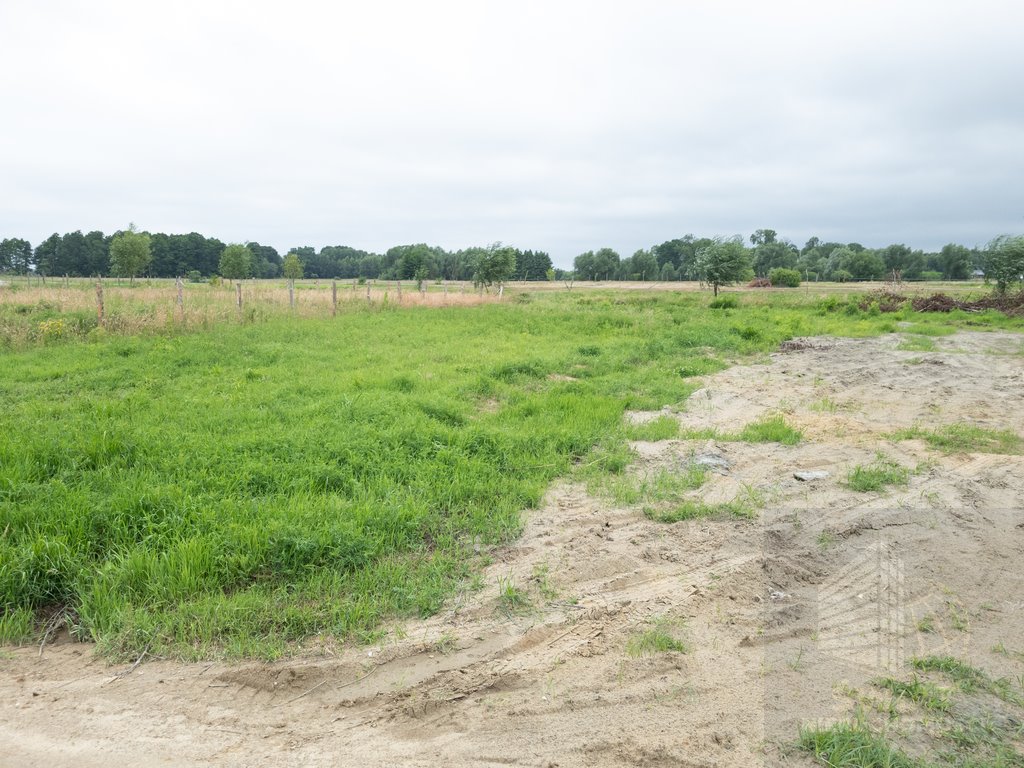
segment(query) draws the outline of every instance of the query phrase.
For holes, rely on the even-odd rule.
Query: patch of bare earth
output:
[[[963,333],[938,340],[938,352],[903,352],[896,336],[864,340],[822,339],[710,377],[677,416],[686,427],[734,431],[763,414],[780,412],[806,436],[798,446],[698,440],[637,443],[636,474],[684,468],[697,454],[721,457],[700,495],[711,502],[754,491],[765,503],[756,520],[708,519],[667,525],[646,520],[640,507],[617,507],[572,483],[555,485],[515,546],[497,553],[480,590],[463,592],[433,619],[403,623],[383,644],[269,664],[189,664],[149,661],[123,677],[81,644],[11,650],[0,664],[0,765],[23,766],[381,766],[730,766],[811,764],[791,748],[800,724],[847,717],[853,705],[847,692],[882,674],[902,675],[913,655],[939,653],[959,656],[998,675],[1020,675],[1022,662],[991,650],[999,641],[1011,646],[1023,637],[1024,457],[937,453],[921,441],[891,442],[884,435],[898,428],[963,422],[1024,433],[1024,364],[1019,335]],[[850,467],[873,462],[878,451],[913,470],[907,486],[860,494],[844,485]],[[672,620],[689,651],[630,656],[626,645],[661,616]],[[509,613],[499,596],[500,586],[518,589],[528,603]],[[824,480],[799,481],[794,471],[828,471]]]

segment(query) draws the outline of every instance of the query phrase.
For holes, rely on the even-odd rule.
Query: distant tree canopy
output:
[[[810,237],[801,249],[772,229],[756,229],[745,248],[755,274],[765,276],[775,269],[796,269],[804,280],[879,280],[897,272],[906,281],[938,276],[953,280],[970,278],[976,269],[985,270],[991,278],[1005,260],[1005,242],[1016,238],[1004,235],[995,255],[993,242],[985,250],[952,243],[932,254],[898,243],[870,249],[857,242],[843,243]],[[611,248],[586,251],[575,258],[572,270],[554,269],[548,252],[511,248],[516,260],[509,281],[544,281],[551,276],[558,279],[652,281],[699,280],[698,255],[718,240],[688,234],[639,250],[625,258]],[[435,245],[418,243],[394,246],[381,255],[341,244],[321,247],[299,246],[288,249],[300,259],[305,277],[333,279],[473,280],[484,246],[451,251]],[[113,274],[110,249],[113,238],[99,231],[53,234],[33,248],[27,240],[12,236],[0,241],[0,273],[40,273],[49,276],[93,276]],[[151,260],[132,276],[169,277],[188,275],[208,276],[221,273],[221,258],[227,248],[223,241],[198,234],[137,233],[149,236]],[[244,244],[251,255],[247,275],[263,278],[282,277],[283,259],[275,248],[251,241]]]

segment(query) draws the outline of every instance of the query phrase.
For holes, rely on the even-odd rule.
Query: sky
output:
[[[124,229],[130,221],[149,231],[202,233],[229,242],[255,241],[277,247],[344,245],[380,252],[394,245],[420,242],[455,249],[497,241],[549,252],[558,267],[583,251],[611,246],[623,255],[680,236],[745,235],[768,227],[801,246],[810,236],[877,247],[897,242],[932,251],[949,242],[980,246],[999,233],[1024,233],[1024,5],[1018,0],[697,1],[614,0],[352,2],[0,0],[0,237],[23,237],[35,244],[54,232]]]

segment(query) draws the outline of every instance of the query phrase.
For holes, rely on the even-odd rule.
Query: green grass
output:
[[[946,453],[968,452],[1002,454],[1020,454],[1024,448],[1024,441],[1020,436],[1009,430],[996,430],[965,423],[956,423],[930,430],[915,426],[895,432],[889,438],[895,441],[918,439],[923,440],[933,448]]]
[[[924,672],[938,672],[950,679],[965,693],[981,691],[991,694],[1009,703],[1024,707],[1024,698],[1020,692],[1015,690],[1011,681],[1005,678],[993,678],[984,671],[954,657],[948,656],[928,656],[913,659],[911,663],[914,669]]]
[[[631,505],[647,502],[657,503],[670,502],[681,499],[685,493],[699,488],[705,483],[708,473],[706,468],[698,465],[689,465],[677,471],[660,469],[652,473],[639,476],[628,474],[609,474],[593,471],[580,475],[588,477],[588,488],[592,493],[605,495],[622,505]]]
[[[883,456],[879,455],[872,465],[857,465],[848,474],[846,482],[851,489],[858,492],[874,492],[883,490],[889,486],[905,486],[909,483],[910,470]]]
[[[507,616],[511,616],[522,613],[530,609],[532,605],[528,592],[517,585],[510,575],[509,577],[498,577],[498,602],[499,610]]]
[[[626,648],[628,654],[633,657],[639,657],[669,652],[686,653],[689,649],[685,642],[677,637],[682,626],[680,622],[663,617],[653,619],[649,628],[633,636],[628,640]]]
[[[673,439],[680,436],[680,422],[672,416],[664,415],[644,423],[628,425],[626,429],[627,436],[630,440],[639,441],[659,441]]]
[[[705,294],[536,293],[529,301],[429,309],[347,303],[336,317],[297,316],[262,305],[249,306],[243,316],[196,313],[187,331],[160,318],[145,291],[127,292],[110,305],[110,323],[102,333],[55,302],[22,307],[0,299],[0,594],[0,642],[37,641],[45,617],[66,610],[72,633],[113,655],[134,658],[143,650],[166,657],[280,656],[311,638],[376,638],[385,619],[430,614],[479,572],[487,550],[519,535],[521,511],[538,506],[552,480],[585,468],[615,478],[631,476],[624,412],[680,405],[698,385],[692,377],[773,349],[786,338],[822,334],[865,336],[886,332],[892,320],[857,311],[818,311],[817,297],[746,294],[740,309],[707,310]],[[651,476],[629,492],[668,505],[702,477],[684,473],[682,480]],[[946,322],[1021,328],[1015,319],[950,315]],[[750,431],[757,439],[791,439],[781,423]],[[43,324],[60,320],[66,331],[42,332]],[[648,434],[669,435],[671,425],[663,421]],[[683,515],[707,511],[682,504]]]
[[[668,508],[644,507],[644,515],[654,521],[664,523],[673,523],[688,520],[711,518],[729,518],[752,519],[756,514],[754,505],[746,501],[736,500],[720,503],[708,503],[698,500],[685,500]]]
[[[925,764],[890,746],[884,738],[876,734],[861,722],[838,723],[828,727],[801,729],[799,743],[802,748],[815,756],[822,764],[831,768],[924,768]]]
[[[746,425],[734,438],[736,441],[752,443],[779,443],[785,445],[796,445],[802,438],[802,432],[788,425],[781,414],[775,414]]]
[[[890,691],[895,697],[909,700],[917,704],[926,710],[943,712],[948,711],[951,705],[951,699],[949,693],[930,682],[921,680],[916,677],[909,681],[903,681],[892,678],[883,678],[873,681],[874,686]]]

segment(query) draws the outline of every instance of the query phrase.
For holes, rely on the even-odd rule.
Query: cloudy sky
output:
[[[801,245],[810,235],[877,246],[897,242],[932,250],[951,240],[975,246],[1002,232],[1024,233],[1024,4],[1017,0],[901,0],[730,2],[707,0],[341,2],[1,0],[0,13],[0,237],[22,236],[35,243],[55,231],[117,230],[132,221],[149,231],[199,232],[228,241],[256,240],[279,248],[341,244],[380,251],[399,243],[426,242],[452,249],[495,241],[549,251],[560,266],[584,250],[610,245],[624,254],[681,235],[745,234],[767,226]]]

